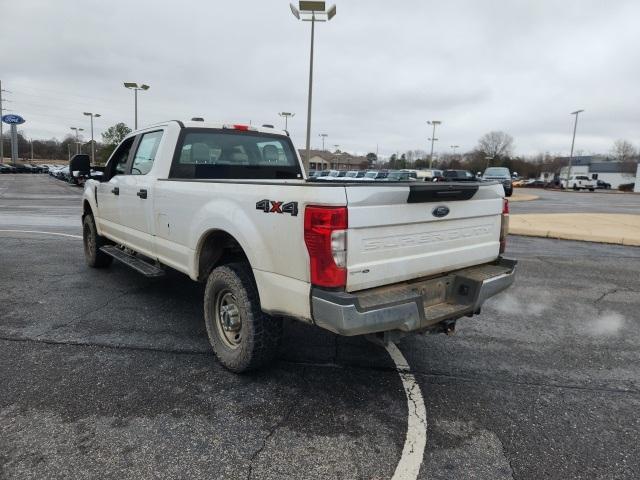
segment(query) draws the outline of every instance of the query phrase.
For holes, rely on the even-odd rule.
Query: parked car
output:
[[[111,155],[101,181],[87,180],[82,198],[83,254],[88,267],[105,268],[115,259],[147,276],[162,276],[166,265],[204,284],[204,325],[212,347],[222,365],[235,373],[260,368],[276,356],[280,342],[283,318],[293,318],[344,336],[367,335],[381,343],[412,333],[452,333],[458,319],[480,313],[484,301],[513,284],[517,261],[502,258],[507,237],[508,204],[499,185],[484,183],[457,186],[417,183],[339,183],[310,185],[290,136],[269,128],[188,121],[169,121],[129,133]],[[261,144],[275,145],[283,156],[277,165],[263,163]],[[99,288],[99,282],[90,282],[86,288]]]
[[[408,173],[410,179],[417,180],[418,176],[418,172],[417,170],[409,169],[402,169],[401,172]]]
[[[482,176],[483,181],[484,180],[490,181],[494,180],[498,181],[502,184],[505,191],[505,195],[509,197],[513,194],[513,190],[512,177],[510,172],[508,168],[504,167],[488,167],[484,172]]]
[[[410,176],[410,172],[400,171],[392,171],[390,172],[389,172],[386,178],[382,179],[382,181],[394,181],[399,182],[397,181],[405,182],[413,180]]]
[[[524,187],[531,188],[543,188],[548,184],[545,181],[536,179],[532,179],[525,182]]]
[[[597,180],[596,187],[598,189],[611,189],[611,184],[603,181],[601,180]]]
[[[348,171],[344,177],[342,177],[346,180],[358,180],[364,178],[364,177],[366,173],[364,170],[351,170],[353,171]]]
[[[422,180],[423,181],[434,182],[442,179],[442,170],[438,169],[426,169],[422,170],[418,170],[416,173],[418,181]]]
[[[379,180],[384,179],[388,175],[388,171],[379,170],[381,171],[375,170],[371,170],[366,172],[364,177],[362,177],[366,180]]]
[[[5,163],[1,164],[0,165],[0,174],[9,173],[16,173],[17,169],[13,166],[9,164],[3,164]]]
[[[567,178],[561,179],[561,188],[570,188],[574,190],[588,189],[590,191],[594,191],[596,186],[596,181],[592,179],[585,175],[571,175],[567,183]]]
[[[330,171],[328,170],[315,170],[313,173],[313,175],[310,175],[310,178],[316,178],[325,177],[329,175]]]
[[[340,179],[345,176],[347,172],[343,170],[330,170],[328,174],[326,176],[318,177],[318,179],[323,180],[333,180]]]
[[[442,181],[448,182],[471,181],[477,181],[478,179],[474,174],[467,170],[459,170],[449,169],[443,171],[442,177]]]

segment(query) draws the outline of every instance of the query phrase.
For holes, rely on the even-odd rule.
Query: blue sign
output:
[[[9,124],[13,124],[17,125],[25,123],[25,119],[19,115],[13,114],[7,114],[1,117],[2,122]]]

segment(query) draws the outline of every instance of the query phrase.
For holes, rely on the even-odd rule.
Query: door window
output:
[[[109,165],[106,170],[111,175],[107,175],[111,178],[116,175],[120,175],[125,174],[130,152],[134,141],[134,136],[123,141],[112,155],[109,161]]]
[[[155,131],[143,134],[138,145],[132,165],[131,174],[134,175],[146,175],[151,169],[164,131]]]

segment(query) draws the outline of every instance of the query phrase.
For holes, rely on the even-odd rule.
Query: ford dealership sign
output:
[[[25,119],[19,115],[13,114],[7,114],[1,117],[2,121],[3,122],[9,124],[13,124],[17,125],[25,123]]]

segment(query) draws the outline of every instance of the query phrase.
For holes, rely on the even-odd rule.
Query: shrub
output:
[[[617,188],[621,191],[628,192],[632,192],[634,189],[634,183],[630,183],[626,184],[620,184]]]

